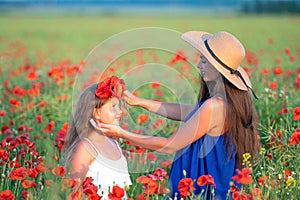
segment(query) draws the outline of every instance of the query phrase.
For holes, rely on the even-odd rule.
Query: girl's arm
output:
[[[85,179],[86,174],[87,174],[90,163],[94,160],[94,158],[91,154],[91,151],[89,147],[88,149],[89,144],[86,143],[88,142],[82,141],[78,146],[72,157],[72,159],[70,165],[70,178],[73,179],[80,179],[81,184]]]
[[[137,97],[128,91],[124,91],[124,99],[129,105],[136,106],[140,106],[152,112],[167,118],[170,119],[180,121],[185,121],[189,113],[195,108],[195,104],[180,104],[174,103],[160,102],[152,100],[149,100]]]
[[[161,152],[170,154],[175,152],[183,148],[197,140],[205,134],[211,131],[215,134],[222,134],[224,115],[222,115],[223,107],[223,103],[216,99],[211,99],[206,101],[192,117],[178,129],[178,131],[173,134],[168,138],[151,136],[140,135],[132,133],[122,129],[118,126],[105,124],[101,124],[98,128],[105,134],[109,136],[115,136],[123,138],[143,147],[149,149]]]

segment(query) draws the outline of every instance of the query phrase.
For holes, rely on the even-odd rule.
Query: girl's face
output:
[[[114,98],[110,98],[101,108],[97,109],[98,110],[97,115],[98,113],[99,120],[101,123],[118,125],[121,118],[122,112],[119,107],[119,101],[117,98],[113,97]],[[97,117],[96,118],[97,120]]]
[[[201,55],[200,58],[200,60],[197,66],[201,73],[201,75],[203,79],[205,82],[214,81],[218,79],[220,74],[219,73],[215,68],[205,57]]]

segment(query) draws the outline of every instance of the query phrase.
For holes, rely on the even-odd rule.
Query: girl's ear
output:
[[[98,120],[100,120],[100,109],[94,108],[93,115],[94,118]]]

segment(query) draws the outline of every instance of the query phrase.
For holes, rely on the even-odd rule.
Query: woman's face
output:
[[[201,55],[200,58],[200,60],[197,66],[201,73],[201,75],[203,79],[205,82],[214,81],[218,79],[220,74],[219,73],[215,68],[205,57]]]
[[[113,97],[114,98],[110,98],[102,107],[98,109],[99,118],[100,118],[99,120],[101,123],[118,125],[121,118],[122,112],[119,107],[119,101],[117,98]]]

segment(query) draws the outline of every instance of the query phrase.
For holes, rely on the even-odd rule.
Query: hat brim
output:
[[[212,57],[205,46],[204,41],[211,38],[213,35],[209,33],[205,32],[197,31],[191,31],[184,33],[181,37],[183,40],[190,44],[199,51],[204,56],[205,56],[212,65],[229,81],[239,89],[241,90],[248,91],[247,87],[241,79],[235,74],[231,74],[230,71],[225,68]],[[249,78],[247,74],[244,69],[240,66],[236,69],[240,72],[246,83],[251,89],[253,87],[252,86]]]

